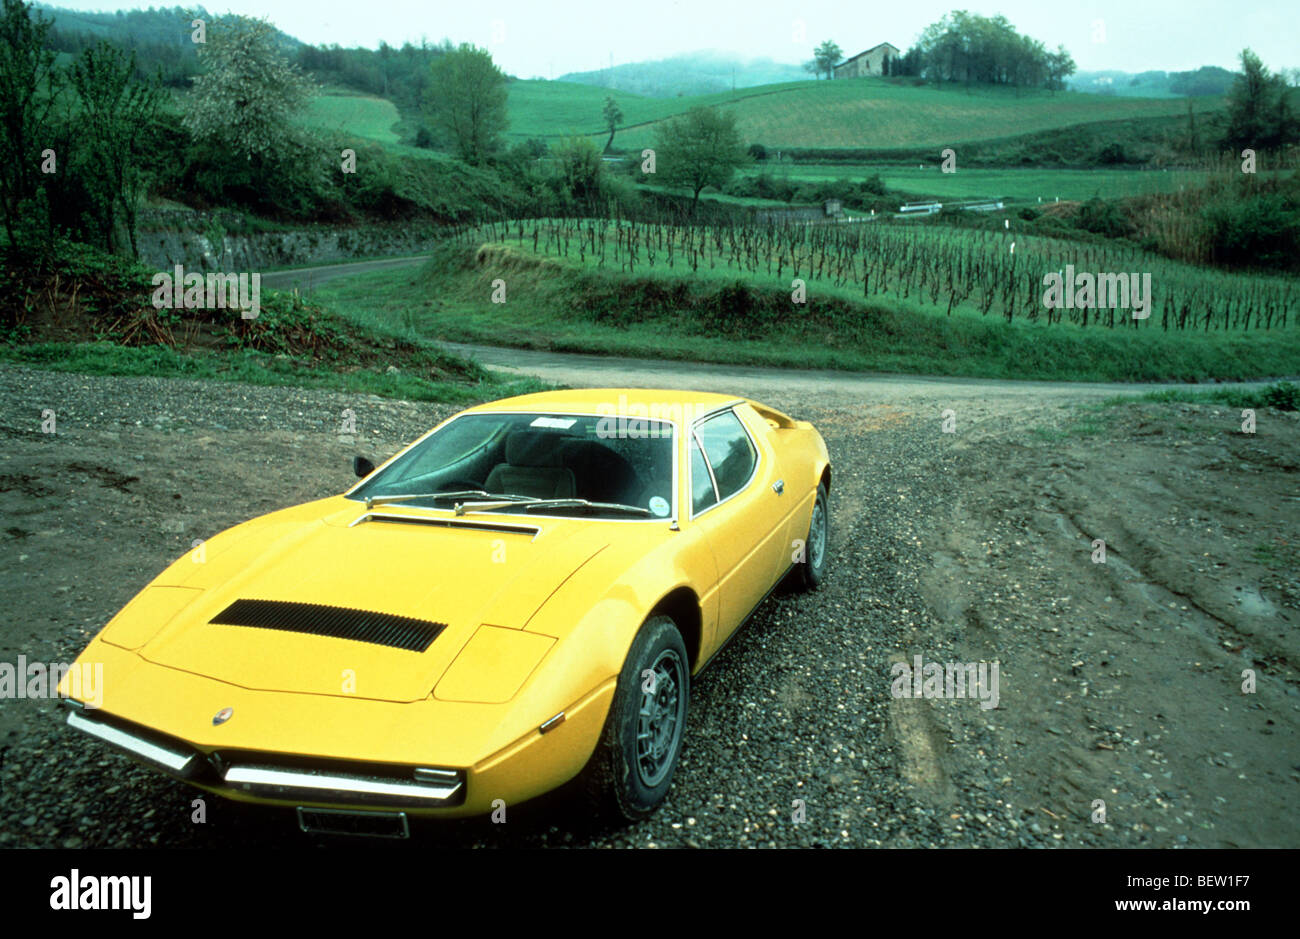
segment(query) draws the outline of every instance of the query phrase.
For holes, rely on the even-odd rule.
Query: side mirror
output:
[[[374,471],[375,465],[369,459],[359,455],[353,456],[353,470],[357,477],[364,478]]]

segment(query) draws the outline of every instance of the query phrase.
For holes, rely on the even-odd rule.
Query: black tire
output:
[[[581,789],[589,808],[601,819],[616,822],[633,822],[648,816],[666,797],[680,756],[690,694],[690,665],[685,645],[673,619],[665,615],[653,615],[643,624],[627,654],[602,733],[592,756],[581,777]],[[669,710],[676,716],[670,730],[665,725],[655,729],[662,734],[645,745],[648,752],[638,753],[638,733],[643,719],[653,725],[655,716],[666,717]],[[642,674],[649,669],[655,671],[653,681]],[[643,714],[642,705],[648,703],[652,706]],[[654,688],[654,694],[647,694],[646,686]]]
[[[819,484],[808,534],[805,539],[803,561],[795,564],[791,580],[795,590],[807,591],[814,590],[824,582],[827,573],[830,538],[830,518],[828,492],[824,482]],[[815,541],[815,528],[820,524],[822,528],[820,541]]]

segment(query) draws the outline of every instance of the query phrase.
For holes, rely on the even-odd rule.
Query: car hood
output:
[[[168,580],[176,586],[195,586],[197,581],[211,581],[137,651],[148,661],[249,688],[401,701],[423,700],[481,623],[522,630],[545,601],[573,574],[608,547],[614,526],[577,519],[525,518],[480,514],[464,518],[401,507],[385,507],[380,517],[353,524],[365,511],[356,502],[337,503],[317,517],[254,529],[205,562],[215,570]],[[446,625],[423,651],[288,629],[212,623],[238,600],[315,605],[387,614]],[[113,643],[111,627],[104,639]]]

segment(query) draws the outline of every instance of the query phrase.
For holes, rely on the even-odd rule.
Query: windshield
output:
[[[666,518],[672,513],[674,428],[670,423],[648,419],[617,422],[596,416],[555,413],[483,413],[460,416],[433,433],[349,494],[349,498],[446,508],[462,502],[466,510],[578,516]],[[529,500],[563,500],[556,503],[529,504]]]

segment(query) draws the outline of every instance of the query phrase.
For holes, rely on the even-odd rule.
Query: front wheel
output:
[[[625,660],[601,737],[585,771],[583,789],[592,808],[603,817],[632,822],[648,816],[666,797],[680,754],[689,700],[690,682],[689,658],[680,633],[671,617],[655,614],[643,624]]]

